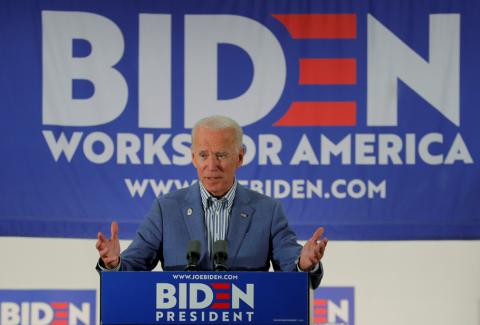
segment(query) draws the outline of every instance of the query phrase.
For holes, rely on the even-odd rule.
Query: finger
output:
[[[324,229],[323,227],[319,227],[315,232],[310,239],[310,241],[316,242],[323,234],[324,233]]]
[[[118,239],[118,223],[115,221],[114,220],[111,224],[111,239]]]
[[[327,238],[323,238],[317,243],[323,247],[321,248],[325,248],[327,246],[328,240]]]
[[[320,259],[323,257],[328,241],[328,240],[329,239],[325,238],[321,240],[319,244],[319,250],[321,254]]]
[[[97,236],[98,240],[102,242],[106,242],[107,240],[107,238],[102,234],[104,233],[98,232]]]
[[[101,250],[103,246],[103,242],[99,239],[99,241],[98,239],[95,246],[98,251],[99,251]]]
[[[322,241],[323,247],[323,249],[324,251],[328,243],[328,238],[323,238]]]

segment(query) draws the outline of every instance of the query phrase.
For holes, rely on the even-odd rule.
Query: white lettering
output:
[[[101,132],[94,132],[87,135],[83,143],[83,150],[85,155],[87,159],[94,163],[100,164],[105,163],[113,157],[114,151],[114,146],[113,142],[109,136],[105,133]],[[102,145],[103,149],[100,153],[96,153],[93,148],[94,144],[98,142]]]
[[[193,309],[203,309],[208,307],[212,303],[213,299],[213,292],[210,287],[202,283],[191,283],[189,288],[190,308]],[[199,292],[202,292],[204,295],[204,299],[200,300]]]
[[[20,308],[17,303],[9,302],[2,302],[1,305],[1,324],[8,325],[15,325],[19,324],[20,320]]]
[[[44,130],[42,133],[46,141],[52,155],[55,161],[58,161],[62,153],[65,155],[66,159],[70,162],[79,144],[83,134],[82,132],[74,132],[68,141],[66,137],[63,132],[60,135],[56,140],[52,131]]]
[[[139,103],[139,127],[144,128],[172,128],[172,116],[171,112],[172,102],[171,96],[172,64],[171,52],[172,48],[171,16],[160,14],[140,14],[139,21],[139,56],[138,60],[139,66]]]
[[[294,154],[290,161],[290,165],[297,165],[304,161],[308,162],[311,165],[317,165],[319,164],[318,160],[315,155],[315,153],[309,141],[309,140],[305,134],[303,134],[299,144],[296,149]]]
[[[340,155],[341,157],[342,164],[351,164],[351,149],[350,151],[351,143],[351,137],[349,134],[336,145],[332,141],[322,134],[321,137],[321,152],[320,150],[321,164],[324,165],[329,165],[331,161],[330,158],[331,155],[337,156]]]
[[[77,308],[74,304],[70,304],[69,315],[69,325],[75,325],[79,323],[79,319],[83,324],[88,325],[90,324],[90,304],[88,303],[83,303],[82,302],[81,309]]]
[[[434,155],[428,150],[432,143],[443,143],[443,135],[439,133],[431,133],[426,135],[420,140],[419,145],[419,154],[423,161],[427,162],[428,164],[435,165],[440,165],[443,161],[443,154]]]
[[[126,164],[128,159],[131,164],[142,164],[138,156],[138,153],[141,147],[141,143],[139,138],[135,134],[127,133],[117,133],[117,164]]]
[[[371,155],[374,153],[374,146],[373,146],[375,139],[375,134],[357,134],[355,140],[356,138],[356,143],[355,160],[358,165],[371,165],[375,164],[375,156]]]
[[[284,88],[286,77],[286,63],[282,48],[278,41],[269,29],[256,21],[246,17],[231,15],[215,15],[185,15],[185,127],[190,128],[201,118],[216,114],[226,115],[234,119],[242,126],[248,125],[260,120],[270,112],[279,100]],[[217,52],[218,44],[232,44],[241,48],[248,54],[253,65],[254,74],[249,87],[242,95],[232,99],[218,100],[217,63]],[[246,31],[241,33],[237,31]]]
[[[125,79],[113,66],[119,61],[123,54],[124,48],[124,42],[122,33],[116,24],[107,18],[96,14],[84,12],[42,11],[43,81],[43,93],[42,118],[43,124],[69,126],[93,126],[107,123],[117,118],[123,111],[127,102],[128,94],[128,89]],[[93,95],[86,99],[74,99],[72,85],[74,80],[86,80],[92,83],[94,87]],[[74,39],[86,40],[90,45],[91,50],[89,55],[85,57],[72,57]]]
[[[336,304],[329,300],[328,303],[328,323],[329,323],[333,324],[338,323],[337,318],[339,318],[344,322],[348,323],[349,321],[349,315],[348,310],[349,312],[348,300],[342,299],[340,302],[340,306]]]
[[[254,284],[247,284],[246,286],[246,290],[245,292],[240,289],[236,285],[232,284],[232,309],[239,309],[240,305],[240,300],[247,304],[250,308],[254,309]]]
[[[46,325],[51,323],[53,319],[54,313],[53,315],[53,311],[51,308],[47,303],[39,302],[32,302],[31,305],[31,323],[37,325]]]
[[[267,165],[269,159],[272,165],[280,165],[282,164],[278,154],[281,151],[282,145],[281,139],[277,135],[269,134],[259,134],[259,152],[258,165]]]
[[[404,82],[454,124],[459,127],[460,81],[460,14],[430,14],[429,39],[429,62],[426,61],[372,16],[368,14],[367,74],[368,78],[367,99],[367,126],[398,126],[397,109],[397,83],[399,78]]]
[[[166,283],[157,283],[156,288],[156,308],[159,309],[168,309],[172,308],[177,304],[177,300],[175,296],[176,288],[172,284]]]
[[[447,164],[452,164],[456,161],[462,161],[466,164],[472,164],[473,160],[471,155],[460,134],[457,134],[451,147],[447,155],[444,163]]]

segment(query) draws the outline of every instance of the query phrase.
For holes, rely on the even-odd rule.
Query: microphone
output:
[[[198,271],[198,262],[200,258],[201,246],[201,242],[198,240],[190,240],[188,243],[187,249],[187,253],[186,257],[188,262],[187,266],[185,267],[185,271]]]
[[[229,270],[227,266],[226,267],[226,263],[228,256],[227,252],[228,248],[228,242],[225,240],[217,240],[213,245],[214,270],[215,271],[227,271]]]

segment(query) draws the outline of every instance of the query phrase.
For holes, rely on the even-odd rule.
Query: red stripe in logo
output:
[[[315,309],[314,312],[315,315],[325,315],[327,314],[327,310],[323,308],[319,308],[321,309]]]
[[[229,289],[230,287],[230,283],[212,283],[212,287],[215,289]]]
[[[229,302],[221,303],[217,302],[213,304],[211,308],[214,309],[228,309],[230,308],[230,304]]]
[[[68,303],[64,302],[53,302],[49,305],[51,305],[53,309],[67,309],[68,307]]]
[[[280,14],[272,16],[286,27],[293,39],[337,39],[354,40],[357,36],[357,26],[356,14]],[[340,102],[332,101],[330,97],[328,102],[318,98],[311,102],[304,102],[300,99],[296,99],[282,118],[273,125],[278,126],[355,126],[357,122],[356,111],[356,102]],[[299,85],[357,85],[357,60],[353,58],[314,58],[310,57],[306,58],[299,56]]]
[[[315,299],[314,301],[314,305],[319,306],[317,305],[323,306],[327,305],[327,300],[323,299]]]
[[[272,15],[285,26],[289,32],[292,38],[297,39],[355,39],[357,35],[356,22],[356,14],[277,14],[279,15]]]
[[[327,318],[323,317],[314,317],[314,322],[317,324],[322,324],[327,322]]]
[[[52,325],[68,325],[68,321],[66,320],[53,320],[51,324]]]
[[[293,102],[284,116],[274,124],[276,126],[352,126],[356,125],[356,102]]]
[[[352,85],[356,84],[356,59],[351,58],[313,59],[302,58],[299,63],[299,84],[304,85],[335,85],[337,84]]]
[[[56,311],[55,314],[55,318],[67,318],[68,316],[68,312],[66,311]]]
[[[216,293],[215,298],[217,300],[223,300],[230,299],[230,293]]]

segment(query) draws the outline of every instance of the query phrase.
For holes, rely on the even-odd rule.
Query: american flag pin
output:
[[[192,208],[188,208],[187,210],[187,214],[188,216],[192,215],[193,211]]]

